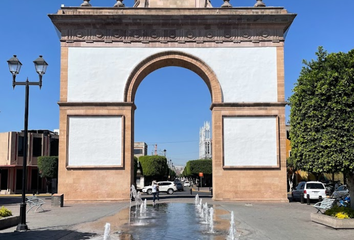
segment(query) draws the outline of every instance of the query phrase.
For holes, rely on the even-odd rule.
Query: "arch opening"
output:
[[[222,93],[220,84],[213,70],[204,62],[198,58],[194,56],[182,52],[174,51],[168,51],[153,55],[147,58],[137,65],[130,75],[128,79],[126,87],[124,93],[124,102],[134,102],[136,93],[139,85],[147,75],[156,70],[165,67],[171,66],[180,67],[188,69],[192,71],[201,77],[208,87],[211,95],[212,103],[222,103]]]
[[[154,71],[144,78],[137,90],[134,103],[136,106],[134,113],[134,146],[146,146],[147,150],[145,152],[147,156],[157,155],[166,157],[169,168],[175,172],[179,178],[187,162],[200,159],[206,159],[200,155],[204,150],[205,144],[201,147],[200,130],[206,122],[211,122],[211,111],[209,107],[211,102],[211,97],[209,88],[201,78],[200,76],[188,69],[180,67],[164,67]],[[142,176],[137,172],[136,184],[138,189],[151,184],[152,180],[162,181],[169,180],[173,181],[174,177],[169,176],[158,178]],[[206,173],[203,179],[203,187],[212,187],[212,175]],[[192,177],[189,179],[195,183],[199,181],[199,178]],[[209,136],[212,136],[209,130]],[[210,156],[211,154],[211,145],[210,147]]]

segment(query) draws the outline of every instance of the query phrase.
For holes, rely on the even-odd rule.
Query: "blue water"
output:
[[[214,240],[218,234],[212,234],[208,233],[209,229],[208,225],[203,223],[203,220],[199,218],[199,214],[195,208],[195,204],[179,203],[162,203],[154,206],[148,205],[146,209],[146,215],[142,216],[137,215],[134,207],[131,208],[131,217],[129,229],[130,234],[134,240],[167,240],[180,240],[184,239],[201,240]],[[216,239],[220,239],[220,235],[219,237]]]

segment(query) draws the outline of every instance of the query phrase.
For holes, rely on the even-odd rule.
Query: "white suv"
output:
[[[292,198],[295,199],[301,199],[301,194],[305,195],[304,196],[304,199],[307,199],[307,195],[309,195],[309,199],[312,200],[318,200],[321,196],[321,198],[325,198],[326,196],[326,189],[323,183],[322,182],[314,181],[310,181],[306,182],[300,182],[297,187],[293,190],[292,194]]]
[[[174,182],[170,181],[161,181],[156,183],[159,185],[159,192],[167,192],[169,194],[173,194],[176,190],[177,192],[177,188]],[[146,186],[141,190],[145,193],[150,194],[148,195],[152,194],[152,186],[150,185],[151,186]]]

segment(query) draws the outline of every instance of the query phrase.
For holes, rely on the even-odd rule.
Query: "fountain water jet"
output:
[[[146,215],[146,198],[145,200],[141,202],[140,207],[140,217],[145,217]]]
[[[131,211],[132,201],[133,197],[135,201],[136,194],[136,190],[134,185],[132,185],[130,189],[130,201],[129,210],[129,214]],[[129,215],[129,225],[131,220],[130,217],[130,213]]]
[[[110,236],[110,223],[106,223],[105,226],[105,228],[103,240],[110,240],[111,239]]]
[[[208,224],[209,212],[208,206],[206,202],[205,202],[203,206],[203,217],[206,224]]]
[[[198,206],[199,202],[199,197],[198,193],[195,197],[195,205]]]
[[[209,216],[209,233],[214,233],[214,225],[213,221],[214,211],[213,207],[210,207],[209,212],[210,213]]]
[[[135,196],[135,198],[136,204],[140,205],[142,202],[141,193],[139,192],[137,192]]]
[[[230,225],[229,234],[227,238],[227,240],[236,240],[240,239],[238,237],[237,231],[235,225],[234,217],[234,213],[232,210],[231,214]]]
[[[214,228],[214,224],[213,220],[214,210],[211,206],[209,210],[207,203],[202,204],[202,199],[200,199],[198,193],[195,197],[195,207],[199,214],[199,217],[205,222],[202,222],[208,224],[209,228],[208,234],[209,233],[215,233]]]
[[[198,208],[199,210],[200,218],[203,219],[204,217],[204,212],[202,200],[201,198],[200,201]]]
[[[143,216],[144,212],[144,203],[141,203],[140,208],[140,216]]]

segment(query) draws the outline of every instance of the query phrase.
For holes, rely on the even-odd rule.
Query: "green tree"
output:
[[[191,160],[187,162],[183,172],[182,175],[186,177],[189,177],[195,179],[199,179],[199,173],[203,172],[203,179],[204,177],[203,183],[205,183],[209,186],[211,186],[212,178],[212,160],[210,159],[202,159],[198,160]]]
[[[170,168],[169,169],[169,175],[168,173],[170,180],[174,180],[176,177],[176,172]]]
[[[42,157],[38,157],[37,163],[39,171],[41,177],[46,179],[47,187],[47,193],[48,191],[48,186],[52,178],[57,178],[58,174],[58,157],[56,156],[40,156]]]
[[[350,188],[351,199],[354,199],[354,93],[354,49],[346,53],[341,52],[328,54],[322,47],[319,47],[316,60],[312,60],[309,62],[303,60],[304,66],[301,71],[300,76],[293,90],[293,95],[289,98],[291,107],[290,116],[291,129],[290,134],[292,151],[289,161],[295,168],[301,169],[318,175],[322,173],[328,173],[343,172],[347,178]],[[352,201],[352,208],[354,208],[354,201]]]
[[[163,177],[167,177],[169,171],[166,157],[154,155],[155,156],[143,156],[139,157],[139,161],[141,165],[142,170],[142,174],[147,177],[155,177],[155,176],[160,178]]]

